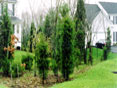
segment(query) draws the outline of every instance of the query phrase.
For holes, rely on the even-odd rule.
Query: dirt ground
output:
[[[47,79],[47,80],[44,81],[45,83],[43,86],[42,81],[39,77],[39,76],[34,77],[33,74],[28,73],[24,73],[26,74],[21,77],[12,79],[12,81],[10,77],[2,77],[2,80],[1,78],[0,83],[4,84],[5,85],[9,88],[48,88],[53,85],[57,83],[61,83],[64,82],[63,78],[59,76],[58,78],[58,82],[55,76],[53,75],[49,75]]]
[[[64,78],[63,80],[62,76],[59,76],[58,78],[58,82],[57,79],[53,74],[48,76],[47,80],[46,80],[44,85],[43,86],[42,81],[39,76],[34,77],[33,72],[25,72],[24,75],[18,78],[15,78],[11,80],[11,78],[9,77],[3,77],[0,73],[0,83],[4,84],[5,85],[9,88],[48,88],[55,84],[64,82]],[[90,69],[89,65],[88,67],[83,68],[79,70],[75,70],[74,75],[78,76],[78,75],[83,73]],[[73,80],[73,78],[69,79],[72,80]]]

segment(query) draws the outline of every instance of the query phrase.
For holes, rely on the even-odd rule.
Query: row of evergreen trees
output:
[[[84,4],[83,0],[78,0],[77,5],[77,9],[74,17],[70,15],[70,10],[67,4],[64,4],[60,6],[57,10],[53,9],[51,9],[45,18],[45,20],[42,27],[39,27],[38,31],[35,27],[35,25],[33,21],[31,25],[30,36],[28,40],[29,42],[29,51],[31,52],[35,52],[35,68],[37,67],[39,71],[39,73],[43,80],[43,84],[44,82],[44,81],[47,77],[48,72],[49,68],[49,62],[48,57],[50,57],[53,59],[51,60],[52,66],[51,70],[52,69],[56,77],[58,78],[59,74],[59,72],[61,72],[65,80],[69,80],[69,77],[71,73],[73,73],[75,67],[79,67],[77,66],[82,63],[83,60],[84,64],[87,64],[87,54],[86,41],[85,42],[86,36],[86,28],[88,24],[87,25],[86,19],[86,15],[85,11]],[[91,63],[92,64],[93,62],[92,57],[91,38],[89,46],[90,48],[89,60]],[[91,35],[90,37],[92,37]]]
[[[85,20],[86,18],[84,4],[83,0],[79,0],[77,9],[76,14],[74,18],[70,15],[70,10],[67,4],[62,4],[57,13],[54,9],[51,9],[50,13],[46,15],[44,26],[42,32],[43,33],[38,35],[43,35],[43,37],[39,37],[36,48],[35,54],[37,63],[37,67],[39,70],[39,72],[43,80],[45,80],[47,76],[49,64],[48,57],[51,57],[52,59],[51,61],[52,65],[52,69],[55,75],[58,79],[58,73],[61,72],[65,80],[69,80],[69,78],[70,74],[74,72],[74,68],[79,66],[77,65],[84,61],[85,65],[87,62],[85,55]],[[51,46],[49,50],[50,51],[48,52],[48,46]],[[82,11],[80,10],[82,7]],[[49,43],[46,41],[50,41]],[[49,56],[49,53],[50,52],[51,53]],[[80,12],[80,16],[79,14]],[[51,17],[52,16],[54,17]],[[43,82],[44,84],[44,81]]]

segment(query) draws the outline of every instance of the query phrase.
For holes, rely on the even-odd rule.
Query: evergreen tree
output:
[[[62,65],[61,60],[61,35],[62,27],[61,29],[62,25],[61,22],[62,24],[62,19],[67,15],[69,14],[69,9],[67,4],[64,4],[62,5],[58,8],[59,10],[58,14],[62,16],[58,17],[57,18],[57,23],[55,22],[56,23],[55,28],[54,32],[53,30],[52,41],[52,50],[53,64],[53,68],[52,66],[53,70],[53,71],[56,77],[57,77],[57,82],[58,80],[58,73],[61,69],[61,63]]]
[[[58,81],[58,71],[60,71],[61,67],[61,30],[59,30],[60,26],[61,25],[57,24],[56,35],[53,36],[53,48],[52,52],[53,62],[53,71],[55,75],[57,78]]]
[[[69,75],[73,72],[74,68],[74,64],[73,51],[74,53],[73,48],[74,50],[73,45],[73,40],[74,38],[73,37],[74,33],[73,35],[74,31],[74,25],[70,17],[69,16],[65,16],[62,20],[63,21],[62,26],[62,35],[61,46],[61,50],[62,64],[62,70],[63,78],[64,76],[65,80],[68,80],[69,79]]]
[[[86,18],[86,13],[85,9],[84,2],[83,0],[77,0],[77,8],[75,16],[76,18],[76,24],[79,24],[81,22],[83,25],[84,27]],[[76,25],[76,29],[78,29],[78,25]],[[85,29],[80,29],[83,30]]]
[[[55,27],[55,22],[54,24],[55,20],[55,11],[52,7],[52,10],[51,8],[46,16],[44,26],[44,30],[43,31],[46,36],[46,38],[50,38],[53,33],[54,32],[56,28]]]
[[[107,32],[107,37],[106,42],[107,50],[110,51],[111,43],[111,38],[110,29],[108,27]]]
[[[3,65],[1,66],[0,67],[2,67],[2,69],[6,69],[2,71],[4,71],[4,75],[8,75],[9,71],[9,60],[8,59],[12,58],[12,56],[10,52],[9,51],[5,52],[4,49],[6,47],[10,46],[11,35],[13,34],[13,30],[10,17],[9,17],[8,13],[8,9],[7,4],[5,4],[3,10],[2,17],[1,15],[0,29],[0,48],[1,46],[0,51],[0,65]],[[3,62],[6,61],[6,63]]]
[[[30,43],[29,48],[30,46],[29,51],[32,52],[33,52],[33,40],[35,36],[34,33],[36,30],[34,22],[31,23],[31,24],[30,37]]]
[[[103,60],[107,60],[110,49],[111,45],[111,38],[110,29],[108,27],[107,32],[106,45],[105,47],[104,45],[103,52]]]
[[[82,30],[79,30],[76,32],[76,38],[75,38],[75,47],[77,50],[79,50],[79,54],[76,55],[78,57],[76,57],[76,61],[80,61],[78,63],[81,64],[81,62],[83,60],[83,56],[84,56],[84,32]],[[78,51],[76,51],[77,53]],[[79,57],[79,58],[78,58]]]
[[[48,42],[47,44],[46,39],[44,35],[45,34],[40,33],[39,42],[37,44],[36,48],[35,55],[37,62],[37,69],[38,67],[40,77],[42,77],[42,82],[44,85],[44,81],[47,77],[49,67],[48,54]]]
[[[78,47],[80,50],[80,52],[82,56],[81,58],[85,59],[84,60],[85,65],[87,63],[86,56],[86,52],[87,52],[85,48],[85,31],[86,21],[85,23],[86,17],[86,13],[84,5],[84,1],[82,0],[78,0],[77,3],[77,8],[75,16],[76,24],[76,38],[76,42],[78,42],[78,44],[75,46]],[[77,37],[79,36],[79,32],[81,32],[81,30],[83,34],[82,35],[83,37]],[[81,42],[83,43],[81,45],[80,42]],[[81,41],[79,41],[77,40],[79,40]],[[78,38],[80,39],[78,39],[77,38]]]

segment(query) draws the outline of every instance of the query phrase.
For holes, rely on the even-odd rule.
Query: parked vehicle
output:
[[[105,39],[101,39],[96,43],[96,47],[99,48],[103,49],[103,48],[106,44],[106,43]]]

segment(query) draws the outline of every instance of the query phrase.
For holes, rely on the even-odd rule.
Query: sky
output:
[[[26,12],[30,14],[33,12],[35,13],[39,12],[38,13],[40,12],[41,13],[46,13],[51,6],[54,7],[55,7],[56,3],[56,0],[21,0],[17,0],[16,9],[16,16],[20,18],[21,20],[22,18],[22,13],[26,13]],[[113,2],[117,2],[117,0],[85,0],[86,4],[87,3],[93,4],[98,2],[99,1]],[[70,0],[65,0],[68,1]],[[50,2],[52,1],[52,3]]]

